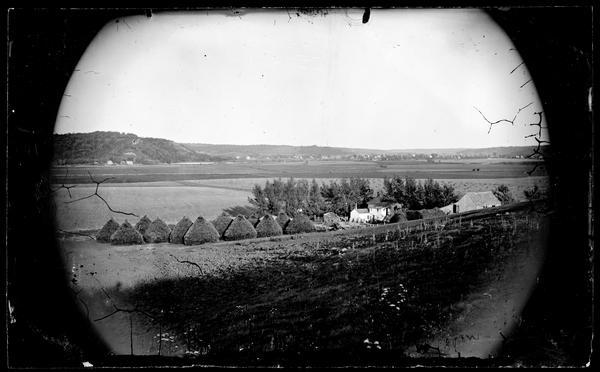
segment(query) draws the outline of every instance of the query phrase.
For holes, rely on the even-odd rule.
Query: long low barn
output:
[[[454,203],[441,208],[439,208],[447,214],[464,212],[468,211],[501,206],[500,200],[490,191],[486,191],[484,192],[467,192],[461,199]]]

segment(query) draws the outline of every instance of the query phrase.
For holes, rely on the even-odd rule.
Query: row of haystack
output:
[[[259,219],[255,217],[255,224],[241,215],[234,218],[224,213],[211,223],[206,221],[203,217],[199,217],[193,222],[185,216],[175,225],[171,228],[159,218],[152,221],[146,216],[142,217],[134,227],[126,220],[121,226],[111,218],[102,228],[97,235],[97,241],[108,242],[115,245],[124,245],[169,242],[175,244],[195,245],[219,241],[219,239],[228,240],[236,240],[275,236],[285,234],[295,234],[316,231],[313,224],[304,214],[291,219],[283,212],[276,218],[270,215],[266,215]]]

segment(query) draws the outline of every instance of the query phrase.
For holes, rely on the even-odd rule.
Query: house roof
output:
[[[358,212],[360,214],[368,214],[369,212],[369,210],[365,208],[355,208],[354,210]]]
[[[463,204],[467,203],[472,204],[479,206],[494,205],[500,205],[501,203],[491,191],[487,191],[483,192],[467,192],[456,204]]]

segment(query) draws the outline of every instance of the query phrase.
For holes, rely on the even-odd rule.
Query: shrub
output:
[[[147,229],[150,225],[151,224],[151,220],[145,215],[136,223],[135,228],[138,231],[142,234],[142,237],[144,235]]]
[[[157,218],[148,226],[143,235],[144,241],[148,243],[158,243],[167,242],[171,231],[167,224],[159,218]]]
[[[272,215],[265,215],[259,222],[256,227],[257,236],[259,237],[278,236],[283,234],[283,230]]]
[[[496,189],[492,191],[493,193],[498,199],[501,203],[503,205],[509,204],[514,202],[515,201],[510,190],[507,185],[503,184],[500,184]]]
[[[224,212],[219,216],[219,217],[212,222],[214,226],[218,232],[220,237],[222,237],[224,233],[227,229],[233,220],[233,216],[232,218],[228,213]]]
[[[119,224],[116,222],[111,218],[106,222],[102,228],[98,233],[96,237],[96,240],[102,242],[106,242],[106,243],[110,242],[111,237],[119,228]]]
[[[202,217],[198,217],[185,234],[184,237],[184,245],[195,245],[207,243],[212,242],[217,242],[219,239],[219,233],[211,223],[207,221]]]
[[[277,221],[280,226],[284,231],[285,229],[287,224],[290,220],[290,218],[286,213],[282,212],[278,214]]]
[[[133,228],[129,222],[126,220],[113,234],[110,239],[112,245],[124,245],[143,244],[144,240],[140,232]]]
[[[524,195],[527,200],[535,200],[541,198],[541,193],[537,185],[537,184],[530,187],[528,188],[523,191]]]
[[[190,219],[184,216],[173,228],[169,237],[169,242],[175,244],[183,244],[185,235],[189,229],[193,224]]]
[[[430,218],[439,217],[443,217],[447,215],[443,212],[443,211],[438,208],[434,208],[430,209],[423,209],[415,211],[416,210],[409,210],[406,212],[406,216],[408,220],[414,220]]]
[[[306,215],[299,214],[290,221],[287,225],[285,229],[285,234],[295,234],[299,233],[312,232],[316,230],[312,222]]]
[[[242,215],[238,215],[231,223],[225,232],[223,236],[224,240],[237,240],[253,238],[257,237],[257,232],[249,221]]]
[[[400,210],[397,210],[396,213],[393,214],[390,219],[389,222],[392,223],[404,222],[408,220],[406,213]]]

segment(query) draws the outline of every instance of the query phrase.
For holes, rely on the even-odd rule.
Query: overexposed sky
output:
[[[108,23],[89,46],[72,75],[57,116],[55,133],[106,131],[130,132],[143,137],[158,137],[186,143],[314,145],[382,149],[478,147],[536,145],[535,140],[523,137],[536,131],[527,124],[538,121],[535,112],[543,110],[533,82],[525,83],[531,78],[525,64],[510,72],[523,61],[507,36],[483,11],[458,9],[416,10],[372,10],[369,22],[362,24],[362,10],[329,10],[327,15],[298,15],[282,10],[249,12],[239,17],[223,12],[169,13],[122,18]],[[500,123],[488,134],[489,125],[473,107],[479,108],[490,121],[513,117],[519,108],[534,102],[520,113],[514,125]]]

